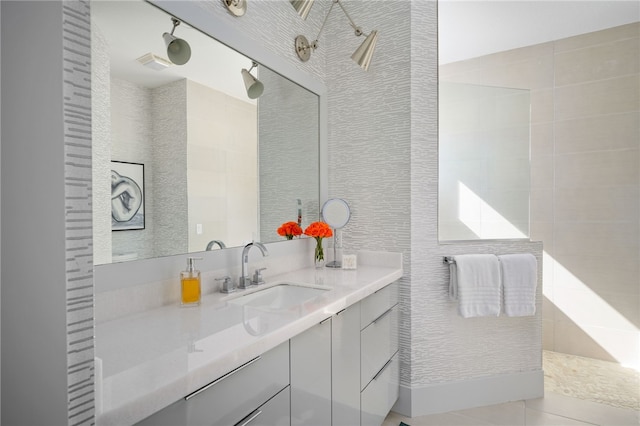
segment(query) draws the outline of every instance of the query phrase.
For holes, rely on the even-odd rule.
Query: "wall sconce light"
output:
[[[314,0],[290,0],[290,2],[298,14],[302,19],[306,20],[307,17],[310,11],[312,6],[313,6]]]
[[[309,60],[313,50],[317,49],[318,45],[318,40],[326,24],[328,18],[335,4],[338,4],[348,19],[355,32],[356,37],[364,35],[362,29],[356,25],[340,1],[341,0],[334,0],[324,20],[315,40],[310,43],[304,35],[298,35],[295,39],[295,49],[298,56],[301,61],[305,62]],[[352,55],[351,58],[363,69],[367,71],[371,62],[378,38],[378,34],[377,30],[373,30],[370,34],[367,35],[364,41]],[[308,3],[314,0],[307,0]],[[293,5],[294,0],[290,0]]]
[[[251,99],[256,99],[261,96],[264,90],[264,85],[249,72],[254,68],[258,66],[257,62],[253,62],[251,67],[249,70],[243,69],[241,71],[248,97]]]
[[[238,17],[242,16],[246,13],[247,7],[247,0],[222,0],[224,4],[227,8],[229,12]]]
[[[191,54],[191,50],[189,44],[185,40],[177,38],[173,34],[176,28],[181,22],[177,19],[172,17],[173,27],[171,33],[163,33],[163,38],[165,42],[169,59],[173,64],[179,65],[183,65],[189,61]]]

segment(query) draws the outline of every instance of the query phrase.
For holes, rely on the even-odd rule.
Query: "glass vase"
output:
[[[323,252],[322,239],[317,237],[316,241],[316,245],[314,253],[314,258],[315,268],[323,268],[325,265],[324,250]]]

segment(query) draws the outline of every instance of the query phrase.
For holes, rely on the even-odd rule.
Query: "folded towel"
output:
[[[501,265],[504,299],[504,310],[506,315],[513,317],[534,315],[536,310],[535,306],[536,298],[537,276],[537,260],[531,253],[520,254],[502,255],[498,256]]]
[[[455,263],[450,266],[451,275],[450,280],[450,296],[458,301],[458,313],[465,318],[481,316],[499,316],[501,308],[501,291],[500,269],[498,258],[494,255],[478,254],[455,256]]]

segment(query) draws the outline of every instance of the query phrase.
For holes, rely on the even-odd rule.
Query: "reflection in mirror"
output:
[[[529,233],[529,207],[530,177],[529,168],[530,95],[528,90],[484,86],[441,81],[439,85],[439,205],[438,222],[440,240],[462,240],[528,238]]]
[[[276,231],[281,222],[297,219],[299,205],[304,224],[318,219],[319,213],[319,159],[318,96],[260,64],[251,71],[264,84],[264,92],[259,99],[249,99],[240,70],[251,68],[253,61],[181,21],[175,32],[190,45],[191,57],[185,65],[174,65],[168,59],[162,34],[171,30],[173,20],[165,12],[143,1],[92,1],[92,72],[94,219],[94,263],[99,264],[204,251],[212,241],[221,241],[208,248],[240,247],[253,240],[267,242],[281,240]],[[111,189],[109,182],[111,160],[145,164],[145,230],[111,232]]]

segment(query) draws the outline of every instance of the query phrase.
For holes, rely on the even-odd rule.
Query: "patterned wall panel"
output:
[[[327,45],[327,71],[329,91],[329,194],[346,198],[353,210],[353,216],[344,233],[344,244],[347,249],[381,249],[404,252],[405,274],[401,282],[401,382],[409,388],[514,372],[538,370],[541,366],[540,350],[541,322],[540,309],[535,317],[523,319],[463,320],[457,316],[455,307],[447,298],[448,269],[442,263],[442,256],[464,253],[500,253],[533,252],[541,262],[541,244],[525,242],[486,242],[472,245],[464,244],[440,245],[438,241],[437,220],[438,170],[437,99],[437,2],[377,1],[345,1],[350,13],[365,32],[377,27],[380,37],[373,62],[367,74],[357,68],[348,58],[361,40],[354,38],[343,15],[337,13],[329,23],[328,32],[335,35]]]
[[[116,261],[118,256],[132,253],[137,254],[139,258],[146,258],[151,257],[155,254],[154,233],[155,224],[154,193],[154,165],[155,157],[164,153],[153,145],[153,136],[154,128],[152,118],[152,90],[125,80],[111,78],[111,89],[106,98],[110,100],[111,122],[110,158],[101,159],[111,166],[111,160],[142,164],[144,165],[144,195],[145,229],[141,230],[123,231],[112,232],[112,251]],[[172,107],[174,114],[179,117],[178,108]],[[110,180],[110,173],[106,177]],[[102,167],[101,163],[95,166]]]
[[[187,188],[187,80],[180,80],[152,89],[151,115],[153,121],[152,132],[152,164],[165,165],[169,166],[149,170],[150,186],[159,190],[149,192],[147,212],[151,212],[150,230],[153,234],[153,256],[165,256],[179,252],[186,253],[188,245],[187,194],[176,191],[162,191],[161,188]],[[153,232],[160,229],[163,232]]]
[[[92,225],[91,114],[91,86],[90,7],[88,2],[65,2],[63,6],[64,116],[65,166],[66,248],[67,304],[67,324],[69,425],[93,424],[94,412],[94,350]]]
[[[449,276],[448,269],[442,262],[442,256],[469,253],[492,253],[497,254],[531,252],[538,258],[540,279],[542,264],[542,244],[523,241],[487,241],[470,244],[465,243],[440,245],[438,241],[437,220],[438,179],[437,94],[437,8],[435,2],[412,2],[412,9],[412,156],[412,223],[413,227],[411,293],[411,372],[404,371],[403,383],[415,387],[517,372],[540,370],[541,366],[541,280],[538,286],[537,313],[534,317],[516,318],[480,318],[466,321],[457,315],[455,303],[449,300],[447,292]]]
[[[347,19],[339,9],[334,10],[326,32],[335,36],[323,46],[327,51],[327,69],[329,92],[329,196],[345,198],[352,209],[352,218],[343,231],[343,244],[346,250],[385,250],[403,253],[405,274],[400,283],[401,303],[400,331],[402,375],[410,368],[411,314],[411,240],[412,232],[411,155],[412,147],[410,94],[411,86],[410,5],[410,1],[345,1],[345,7],[356,22],[366,33],[376,28],[380,34],[373,61],[368,72],[363,71],[349,57],[363,40],[354,36]]]
[[[432,279],[427,273],[427,265],[437,260],[433,259],[433,247],[438,237],[437,228],[438,146],[437,117],[438,106],[437,97],[437,19],[436,2],[412,3],[410,22],[412,27],[411,42],[412,65],[411,70],[412,87],[411,98],[411,131],[412,135],[411,154],[411,206],[412,246],[410,261],[412,266],[410,279],[412,284],[409,293],[409,301],[411,316],[409,323],[410,332],[401,334],[401,343],[404,366],[409,365],[410,369],[405,368],[401,369],[401,382],[405,385],[411,385],[414,380],[419,381],[430,373],[419,366],[428,363],[428,351],[432,350],[422,336],[423,332],[419,328],[436,327],[425,314],[431,310],[430,298],[423,293]],[[414,362],[416,366],[414,375]]]
[[[92,170],[93,174],[92,183],[93,209],[93,250],[94,264],[101,264],[110,263],[112,258],[111,203],[111,184],[110,173],[111,147],[111,106],[110,99],[111,83],[109,57],[106,40],[97,26],[92,25],[91,32],[91,75],[92,149]]]

